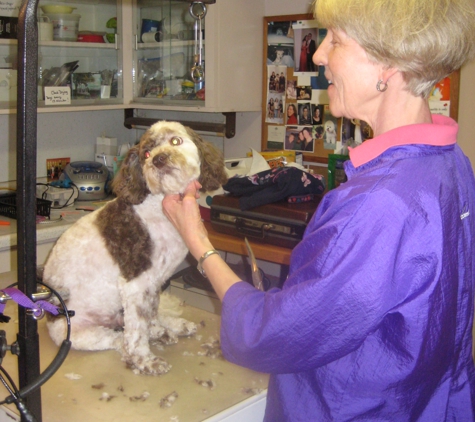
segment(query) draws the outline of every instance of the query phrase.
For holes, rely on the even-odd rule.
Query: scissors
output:
[[[255,256],[247,239],[247,237],[244,238],[245,242],[249,256],[251,261],[252,279],[253,283],[255,287],[256,288],[262,291],[264,291],[262,276],[257,264],[257,262]]]

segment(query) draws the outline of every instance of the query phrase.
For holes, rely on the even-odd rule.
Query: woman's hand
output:
[[[183,194],[177,195],[167,195],[162,202],[164,213],[181,235],[194,258],[197,260],[206,252],[214,249],[208,238],[208,233],[202,221],[198,204],[196,200],[199,196],[199,190],[201,186],[196,180],[188,185]],[[219,254],[213,254],[204,260],[203,267],[219,298],[222,300],[228,289],[235,283],[240,282],[240,277],[236,275],[222,259]]]
[[[175,195],[167,195],[164,199],[162,204],[164,213],[174,226],[182,237],[193,256],[197,259],[204,253],[213,248],[208,238],[207,231],[202,222],[199,207],[196,199],[199,198],[199,189],[202,187],[198,181],[192,181],[187,187],[183,194]]]

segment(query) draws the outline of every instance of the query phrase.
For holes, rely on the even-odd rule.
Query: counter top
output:
[[[99,421],[103,422],[122,421],[144,422],[155,421],[196,422],[206,420],[215,421],[217,416],[226,409],[264,395],[269,376],[233,365],[220,357],[207,356],[207,349],[201,345],[219,339],[220,316],[184,304],[182,316],[197,323],[199,327],[197,334],[189,338],[181,338],[177,344],[166,346],[153,346],[154,352],[165,358],[173,366],[169,373],[158,377],[136,375],[122,363],[119,353],[115,351],[87,352],[71,350],[62,366],[41,389],[42,398],[43,420],[50,422],[64,422],[66,414],[68,422]],[[55,356],[57,348],[51,340],[44,319],[37,322],[40,341],[41,369],[46,368]],[[15,303],[8,302],[5,314],[12,317],[11,322],[0,327],[6,331],[8,344],[15,340],[18,327]],[[3,366],[13,378],[17,380],[17,358],[8,352],[3,361]],[[160,406],[160,401],[173,392],[179,395],[170,408]],[[0,287],[5,287],[16,276],[12,273],[0,274]],[[200,385],[199,381],[215,386],[211,388]],[[9,395],[4,389],[1,398]]]
[[[89,207],[97,209],[106,204],[111,198],[108,198],[102,201],[77,201],[72,206],[59,209],[52,209],[50,215],[50,219],[46,219],[36,224],[36,232],[38,244],[56,241],[62,233],[81,217],[91,212],[77,209],[83,207]],[[17,220],[9,218],[4,216],[0,216],[0,220],[9,222],[9,225],[0,225],[0,251],[8,249],[17,245]]]

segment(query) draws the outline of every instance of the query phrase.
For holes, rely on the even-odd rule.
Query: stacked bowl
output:
[[[71,13],[77,8],[72,6],[50,4],[46,4],[40,6],[44,16],[48,17],[49,21],[53,23],[53,40],[58,41],[78,41],[79,22],[81,15]]]

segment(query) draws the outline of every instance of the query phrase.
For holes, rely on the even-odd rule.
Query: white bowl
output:
[[[69,14],[73,12],[76,8],[77,7],[72,7],[64,5],[59,5],[47,4],[49,5],[44,5],[40,6],[44,14]]]

